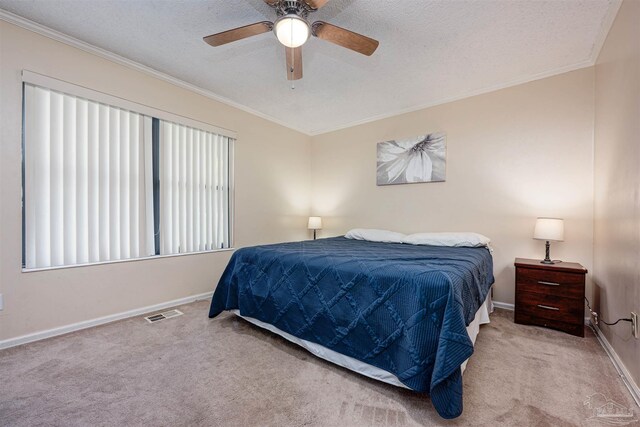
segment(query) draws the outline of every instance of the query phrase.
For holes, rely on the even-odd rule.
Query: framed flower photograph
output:
[[[377,186],[386,185],[445,181],[446,163],[446,135],[442,133],[433,133],[414,137],[381,142],[377,144]]]

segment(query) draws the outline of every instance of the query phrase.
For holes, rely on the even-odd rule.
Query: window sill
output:
[[[74,268],[89,267],[108,264],[112,264],[134,262],[146,261],[167,258],[199,255],[233,251],[236,249],[232,247],[232,248],[217,249],[213,250],[175,254],[156,255],[145,257],[134,258],[118,260],[94,262],[88,263],[69,265],[35,268],[21,268],[22,273],[27,273]]]

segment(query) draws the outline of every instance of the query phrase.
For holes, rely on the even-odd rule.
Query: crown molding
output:
[[[385,119],[430,108],[476,96],[508,88],[554,76],[595,65],[590,59],[578,63],[553,69],[548,71],[513,80],[503,84],[495,85],[472,91],[466,92],[457,96],[446,98],[396,111],[392,113],[386,113],[347,123],[334,127],[317,129],[310,132],[310,136],[316,136]]]
[[[297,131],[309,136],[308,130],[293,126],[271,116],[238,103],[215,93],[192,84],[119,55],[75,38],[10,12],[0,9],[0,20],[4,21],[17,26],[70,46],[95,55],[134,70],[138,71],[221,103],[290,129]]]
[[[616,17],[622,4],[622,0],[611,0],[611,5],[607,13],[602,22],[600,32],[592,48],[591,57],[592,64],[595,65],[609,33],[612,27]]]
[[[392,113],[386,113],[346,123],[333,127],[315,129],[308,132],[312,136],[316,136],[393,117],[452,102],[479,95],[519,85],[565,73],[592,66],[596,64],[599,55],[622,4],[623,0],[611,0],[611,4],[601,24],[600,31],[593,45],[589,59],[574,64],[553,69],[544,72],[531,75],[527,77],[516,79],[506,83],[492,86],[464,93],[457,96],[442,99],[396,111]]]
[[[509,81],[509,82],[463,93],[459,95],[438,100],[387,113],[376,115],[330,127],[313,129],[308,129],[291,125],[271,116],[221,96],[215,93],[179,79],[106,50],[95,46],[9,12],[0,9],[0,19],[52,39],[152,76],[224,104],[309,136],[316,136],[389,118],[488,93],[569,72],[595,65],[600,52],[621,6],[623,0],[611,0],[611,6],[602,22],[600,32],[592,48],[590,56],[587,60]]]
[[[418,105],[391,113],[387,113],[373,116],[363,119],[346,123],[333,127],[316,129],[310,131],[310,136],[315,136],[369,123],[421,110],[479,95],[519,85],[588,67],[595,65],[598,57],[622,4],[623,0],[611,0],[611,4],[601,24],[600,31],[593,45],[589,59],[570,65],[531,75],[527,77],[516,79],[506,83],[492,86],[464,93],[457,96],[446,98],[423,104]]]

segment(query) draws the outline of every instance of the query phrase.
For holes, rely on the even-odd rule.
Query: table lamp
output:
[[[564,241],[564,223],[563,219],[557,218],[546,218],[542,217],[537,219],[535,226],[533,238],[539,240],[546,240],[546,254],[545,259],[540,263],[547,264],[555,264],[556,262],[552,261],[549,254],[550,248],[550,241]]]
[[[314,241],[316,238],[316,232],[317,230],[322,229],[322,218],[320,217],[315,217],[313,216],[308,218],[308,228],[309,230],[313,230],[313,235]]]

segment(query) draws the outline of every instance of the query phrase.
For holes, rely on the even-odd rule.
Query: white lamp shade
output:
[[[537,218],[533,237],[534,239],[552,241],[564,241],[564,223],[563,219],[555,218]]]
[[[321,217],[309,217],[308,222],[308,229],[315,230],[322,229],[322,221]]]
[[[275,34],[279,41],[285,46],[291,48],[295,48],[304,44],[310,36],[310,31],[309,24],[304,20],[296,15],[286,15],[275,22]]]

